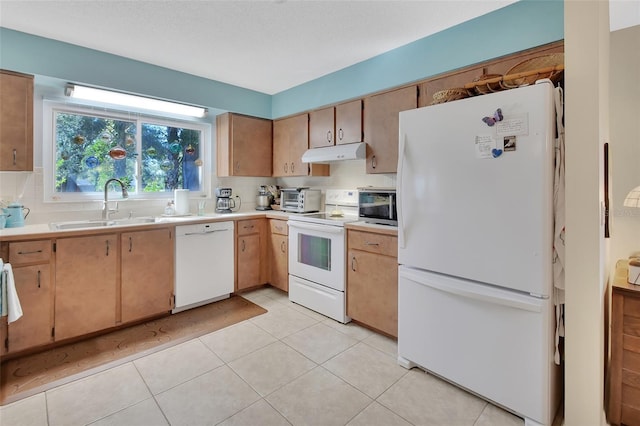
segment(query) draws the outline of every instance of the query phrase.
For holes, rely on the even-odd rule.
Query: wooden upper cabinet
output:
[[[564,52],[564,46],[562,42],[558,42],[543,46],[530,49],[500,58],[494,59],[459,70],[445,73],[422,82],[419,86],[420,88],[419,107],[423,107],[431,105],[433,100],[433,95],[438,91],[455,88],[461,88],[484,75],[505,75],[514,65],[531,58],[548,54]]]
[[[335,108],[336,111],[335,116],[336,144],[343,144],[361,142],[363,137],[363,115],[362,100],[357,100],[337,105]]]
[[[353,143],[362,141],[362,100],[357,100],[310,112],[309,130],[310,138],[310,148],[317,148],[341,144]]]
[[[329,166],[325,164],[311,164],[302,163],[301,158],[304,153],[309,147],[309,122],[308,113],[303,113],[295,116],[273,121],[273,176],[278,177],[301,176],[329,176]]]
[[[366,169],[367,173],[395,173],[397,169],[399,121],[399,112],[417,108],[418,91],[415,85],[399,89],[365,98],[363,118],[364,124],[364,140],[367,144],[367,156]]]
[[[309,144],[310,148],[317,148],[335,145],[336,140],[335,135],[335,108],[334,106],[309,112]]]
[[[265,119],[232,113],[227,113],[216,116],[217,177],[237,176],[247,176],[266,177],[272,175],[272,120]]]
[[[0,70],[0,171],[33,171],[33,92],[34,80],[33,76]]]

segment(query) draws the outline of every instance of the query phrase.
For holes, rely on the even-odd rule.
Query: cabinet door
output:
[[[412,86],[369,97],[364,100],[364,138],[367,143],[367,162],[366,167],[367,173],[395,173],[397,170],[398,148],[399,118],[399,112],[417,108],[417,86]]]
[[[270,263],[271,267],[270,276],[270,283],[271,285],[284,291],[288,291],[288,236],[279,234],[272,234],[270,243]]]
[[[118,268],[117,238],[115,234],[57,239],[56,255],[55,339],[60,340],[78,336],[115,326],[116,322],[116,283]]]
[[[0,171],[33,171],[33,76],[26,75],[0,70]]]
[[[272,176],[272,125],[270,120],[236,114],[226,113],[216,117],[217,147],[217,176]]]
[[[47,264],[24,267],[18,267],[13,269],[16,288],[23,312],[23,316],[16,321],[8,325],[8,352],[13,352],[48,343],[52,341],[52,307],[50,266]]]
[[[122,322],[124,323],[168,312],[172,307],[172,298],[174,283],[174,248],[173,231],[168,229],[160,229],[156,230],[121,233],[121,284],[121,304]]]
[[[310,112],[309,117],[309,148],[317,148],[335,145],[335,111],[334,107],[330,107]]]
[[[397,337],[398,306],[398,267],[396,258],[355,250],[348,250],[347,292],[347,315],[354,319],[379,330],[389,335]]]
[[[261,264],[260,260],[261,256],[261,251],[260,247],[261,241],[260,234],[252,234],[238,237],[237,258],[237,289],[240,290],[262,284],[261,279]]]
[[[361,142],[363,137],[362,130],[362,99],[341,104],[336,106],[336,116],[335,120],[336,138],[336,144],[344,144],[348,143]]]
[[[273,121],[273,161],[272,165],[273,175],[275,177],[289,176],[289,122],[288,119]]]
[[[308,114],[301,114],[287,119],[289,126],[288,130],[289,134],[289,159],[290,165],[289,172],[289,176],[307,176],[309,173],[309,166],[301,161],[302,155],[306,152],[309,147],[308,120]]]

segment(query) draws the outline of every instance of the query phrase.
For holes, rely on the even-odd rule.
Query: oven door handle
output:
[[[295,228],[300,229],[311,230],[320,232],[324,233],[339,234],[343,233],[343,228],[339,227],[331,226],[326,226],[308,223],[304,223],[292,221],[288,221],[289,228]]]

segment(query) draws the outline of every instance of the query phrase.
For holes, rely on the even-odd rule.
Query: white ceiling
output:
[[[347,1],[264,0],[259,1],[181,0],[51,0],[43,1],[21,0],[0,0],[0,26],[78,45],[271,94],[276,93],[351,65],[512,3],[514,0]],[[617,0],[616,2],[637,4],[640,0]]]

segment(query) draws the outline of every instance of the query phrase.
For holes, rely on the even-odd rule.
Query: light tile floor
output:
[[[288,301],[287,294],[272,288],[264,288],[242,295],[267,309],[267,313],[235,325],[62,386],[0,408],[0,425],[33,425],[125,425],[129,426],[180,425],[317,425],[321,426],[338,425],[399,425],[500,426],[523,425],[523,420],[418,369],[406,370],[396,364],[396,342],[352,323],[344,325]]]

